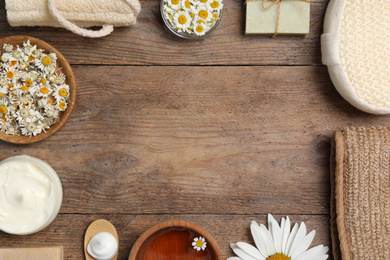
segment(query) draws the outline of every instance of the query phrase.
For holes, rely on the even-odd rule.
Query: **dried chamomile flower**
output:
[[[58,73],[57,64],[57,58],[55,53],[47,53],[28,41],[23,43],[21,47],[8,44],[4,44],[0,50],[0,131],[4,132],[11,135],[17,135],[34,136],[46,131],[52,125],[59,121],[61,112],[66,110],[70,100],[70,91],[69,87],[66,83],[66,76],[62,73]]]

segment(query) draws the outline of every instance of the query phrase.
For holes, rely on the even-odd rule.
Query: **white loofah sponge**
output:
[[[322,60],[324,64],[328,66],[329,73],[333,83],[338,91],[346,100],[359,109],[369,113],[378,114],[390,114],[390,108],[390,4],[389,0],[378,0],[374,1],[358,0],[331,0],[328,6],[325,17],[324,26],[324,33],[321,38]]]

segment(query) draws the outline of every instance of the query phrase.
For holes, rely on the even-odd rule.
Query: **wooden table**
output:
[[[137,26],[129,28],[116,28],[113,34],[102,39],[86,39],[59,28],[12,28],[7,24],[4,0],[0,4],[0,37],[20,34],[34,36],[50,43],[63,53],[73,67],[78,85],[76,107],[70,119],[57,134],[39,143],[28,145],[16,145],[0,142],[1,159],[16,155],[25,154],[43,159],[55,169],[61,178],[64,190],[64,197],[60,214],[48,228],[36,234],[28,236],[14,236],[1,233],[0,242],[2,247],[64,245],[65,259],[83,259],[83,238],[85,230],[92,221],[101,218],[111,221],[117,228],[120,239],[119,259],[127,259],[132,246],[140,235],[155,224],[168,220],[181,219],[191,221],[207,230],[216,239],[225,258],[233,255],[228,243],[240,241],[253,243],[249,228],[251,220],[266,224],[266,213],[272,213],[279,221],[281,216],[290,216],[293,222],[305,221],[309,230],[317,230],[313,245],[321,244],[330,245],[329,217],[330,182],[329,172],[330,140],[333,132],[348,126],[375,125],[388,125],[388,116],[369,115],[354,108],[341,97],[332,85],[326,69],[321,63],[320,39],[327,0],[313,0],[310,33],[307,37],[291,36],[244,36],[244,10],[242,1],[225,0],[225,9],[221,23],[211,36],[201,41],[181,40],[167,33],[161,20],[158,0],[143,1]]]

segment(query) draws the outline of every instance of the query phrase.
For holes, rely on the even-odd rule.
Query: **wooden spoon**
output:
[[[119,244],[119,240],[117,232],[115,227],[108,221],[103,219],[99,219],[91,223],[90,225],[87,229],[85,234],[84,243],[84,251],[86,260],[96,260],[88,254],[87,249],[88,244],[91,238],[97,234],[101,232],[106,232],[110,233],[115,237],[118,242],[118,246]],[[119,249],[117,253],[113,259],[111,260],[117,260]]]

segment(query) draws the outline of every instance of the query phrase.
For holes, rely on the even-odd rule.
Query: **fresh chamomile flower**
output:
[[[199,18],[197,18],[194,20],[194,24],[193,26],[195,35],[200,35],[200,36],[205,34],[210,28],[203,19]]]
[[[11,53],[13,50],[13,46],[10,44],[4,44],[3,47],[3,51],[9,53]]]
[[[328,258],[327,251],[328,251],[328,247],[321,245],[308,249],[315,235],[315,230],[306,235],[306,226],[302,221],[301,225],[295,224],[292,230],[290,230],[290,218],[282,218],[280,227],[270,213],[268,216],[268,230],[262,223],[260,226],[254,221],[252,221],[251,228],[252,235],[257,248],[249,244],[243,242],[233,243],[230,245],[233,251],[239,257],[231,257],[226,260],[314,260],[324,260]]]
[[[202,250],[204,251],[206,247],[207,243],[203,237],[199,237],[194,238],[194,239],[192,243],[193,248],[198,251]]]
[[[220,0],[213,0],[207,3],[207,8],[208,6],[209,10],[216,11],[220,11],[223,7],[222,1]]]
[[[182,11],[178,11],[178,12],[174,14],[173,22],[175,27],[180,29],[185,30],[190,26],[192,18],[191,17],[187,12]]]
[[[208,8],[204,7],[199,7],[201,8],[197,8],[196,13],[196,15],[206,21],[210,21],[212,19],[212,15],[210,11],[209,12]]]
[[[165,0],[165,1],[167,4],[167,6],[174,10],[177,10],[181,8],[180,1],[181,0]]]
[[[193,5],[191,0],[182,0],[181,2],[181,6],[183,10],[187,11],[191,11],[194,7],[194,5]]]

